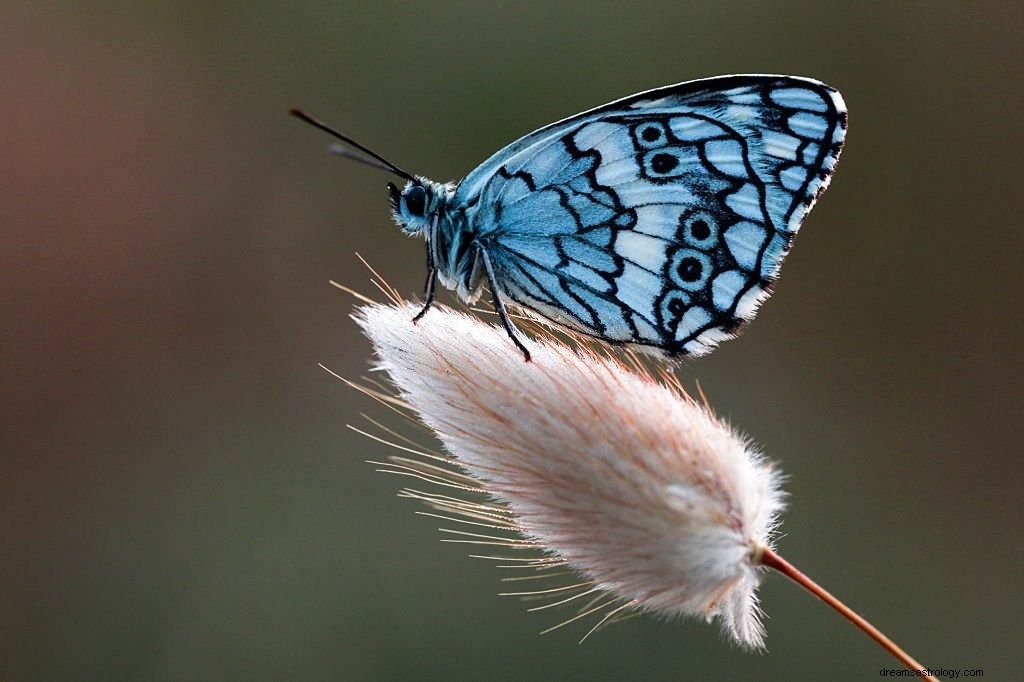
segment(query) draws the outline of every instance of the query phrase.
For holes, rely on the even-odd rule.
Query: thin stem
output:
[[[908,669],[918,671],[926,668],[875,627],[771,549],[766,547],[760,547],[755,557],[755,561],[780,573],[803,587],[830,606],[864,632],[895,657]]]

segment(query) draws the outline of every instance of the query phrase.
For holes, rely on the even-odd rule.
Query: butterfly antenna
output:
[[[398,167],[377,153],[315,118],[296,108],[291,108],[289,113],[303,121],[331,135],[346,144],[368,155],[370,159],[361,156],[339,145],[332,145],[331,152],[390,172],[409,181],[416,182],[414,176]]]
[[[339,143],[333,143],[328,146],[329,153],[361,163],[376,168],[391,172],[392,168],[377,160],[351,150]]]

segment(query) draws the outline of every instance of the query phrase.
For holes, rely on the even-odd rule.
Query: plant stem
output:
[[[803,587],[830,606],[864,632],[900,661],[907,669],[920,671],[926,668],[922,665],[880,631],[834,596],[768,547],[760,547],[755,558],[758,563],[775,570]]]

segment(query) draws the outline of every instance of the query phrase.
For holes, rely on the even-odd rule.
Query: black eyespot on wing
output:
[[[703,265],[699,260],[693,257],[687,257],[680,260],[677,266],[677,272],[680,278],[686,282],[695,282],[700,280],[703,272]]]
[[[407,190],[404,195],[405,204],[410,214],[417,217],[423,217],[426,207],[426,191],[422,185],[414,185]]]
[[[707,222],[702,219],[697,219],[690,225],[691,234],[696,241],[705,241],[711,236],[711,230]]]
[[[680,162],[674,155],[665,153],[660,153],[654,155],[651,159],[651,167],[654,172],[660,175],[670,173]]]

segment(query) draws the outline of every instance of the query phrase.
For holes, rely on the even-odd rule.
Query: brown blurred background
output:
[[[0,42],[0,680],[730,679],[869,679],[896,663],[826,608],[774,575],[763,587],[769,654],[743,654],[702,623],[633,618],[577,646],[585,627],[537,636],[554,618],[499,596],[501,571],[437,540],[437,520],[414,516],[415,504],[393,498],[401,483],[365,463],[389,452],[344,427],[375,407],[320,369],[317,362],[353,378],[366,371],[370,348],[348,318],[353,300],[328,285],[330,278],[369,291],[357,250],[411,298],[419,295],[423,247],[402,237],[389,221],[382,173],[326,155],[327,138],[285,114],[300,104],[410,169],[440,180],[459,178],[506,142],[553,120],[640,90],[698,77],[735,72],[789,73],[820,78],[842,90],[851,111],[850,135],[835,181],[804,227],[775,295],[742,338],[679,370],[687,384],[698,380],[717,410],[753,437],[791,476],[780,551],[933,667],[981,668],[990,679],[1013,679],[1022,669],[1022,332],[1024,43],[1024,9],[1013,3],[716,3],[713,9],[670,2],[608,7],[537,2],[420,4],[148,2],[127,9],[116,3],[50,3],[48,9],[4,8]]]

